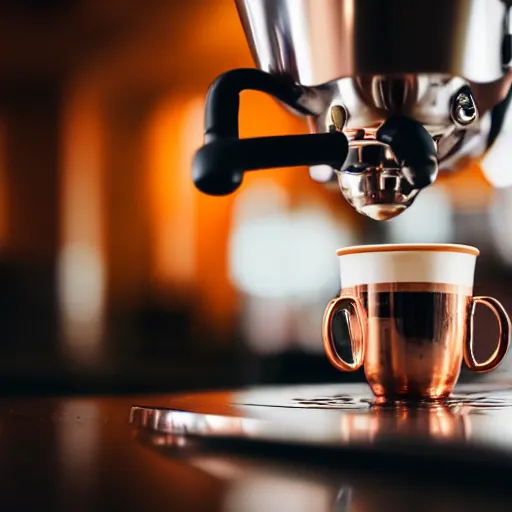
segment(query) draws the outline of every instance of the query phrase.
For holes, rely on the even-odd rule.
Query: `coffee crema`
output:
[[[366,314],[364,370],[369,384],[376,396],[399,399],[417,399],[427,396],[436,399],[446,398],[459,377],[463,358],[464,346],[463,340],[467,340],[467,330],[472,293],[472,287],[438,283],[408,283],[397,282],[355,286],[341,290],[340,297],[349,296],[358,299]],[[354,335],[359,324],[351,319],[352,315],[349,311],[350,331]]]

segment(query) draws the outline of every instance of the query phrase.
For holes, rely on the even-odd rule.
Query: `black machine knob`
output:
[[[422,189],[433,183],[437,179],[438,171],[437,150],[432,137],[422,124],[410,118],[401,116],[392,116],[385,121],[377,131],[376,138],[381,142],[388,144],[401,164],[403,173],[414,189]]]
[[[205,145],[197,151],[193,164],[193,180],[196,187],[204,193],[211,195],[227,195],[237,190],[242,183],[244,172],[279,167],[308,166],[326,164],[338,169],[342,167],[348,153],[348,140],[342,132],[320,134],[294,135],[240,139],[238,118],[239,110],[239,94],[246,89],[267,93],[305,115],[310,114],[297,103],[301,93],[301,89],[281,77],[275,76],[256,69],[237,69],[228,72],[217,78],[208,91],[206,102],[205,125]]]

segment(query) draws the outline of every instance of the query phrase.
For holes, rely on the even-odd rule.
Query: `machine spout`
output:
[[[509,12],[512,3],[507,0],[393,0],[384,3],[367,0],[234,0],[257,69],[232,70],[218,78],[207,95],[205,144],[196,155],[193,174],[194,183],[204,193],[219,195],[232,193],[241,185],[244,171],[283,166],[322,166],[322,178],[309,171],[313,180],[325,183],[338,181],[343,197],[360,213],[376,220],[391,219],[411,206],[420,191],[434,183],[439,173],[458,167],[459,162],[483,156],[500,133],[512,83],[512,31]],[[269,94],[289,110],[307,120],[311,135],[238,139],[238,94],[247,88]]]

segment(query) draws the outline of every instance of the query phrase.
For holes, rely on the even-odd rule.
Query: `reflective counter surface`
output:
[[[449,400],[435,403],[395,403],[391,405],[375,405],[369,387],[364,384],[341,384],[252,388],[236,391],[194,393],[170,396],[163,408],[158,404],[140,402],[131,409],[131,424],[163,433],[178,435],[187,434],[204,438],[227,437],[250,440],[291,443],[301,445],[349,447],[355,445],[370,448],[381,440],[417,440],[437,444],[441,442],[512,450],[512,385],[505,382],[484,383],[459,385]]]
[[[371,398],[365,386],[350,385],[256,388],[243,391],[154,396],[59,398],[0,398],[0,510],[49,511],[145,510],[263,512],[310,511],[510,510],[512,491],[508,477],[512,472],[512,433],[509,388],[501,382],[483,389],[459,387],[453,401],[442,407],[431,407],[374,409],[367,401]],[[183,435],[184,427],[192,430],[192,435]],[[132,411],[130,425],[130,410],[133,405],[143,406]]]

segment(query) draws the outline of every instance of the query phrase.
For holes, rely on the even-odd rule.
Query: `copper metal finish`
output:
[[[472,255],[478,258],[480,251],[475,247],[467,245],[444,243],[446,244],[415,243],[411,244],[407,243],[400,243],[398,244],[373,244],[345,247],[337,250],[336,254],[339,256],[351,254],[376,253],[380,252],[421,251],[451,252]],[[430,289],[438,289],[437,283],[413,283],[409,285],[406,282],[401,285],[405,287],[410,291],[424,291],[426,286]],[[444,285],[441,285],[440,292],[444,289]],[[472,290],[468,288],[470,295]]]
[[[364,354],[364,371],[373,393],[380,400],[423,399],[434,400],[446,398],[450,395],[458,379],[463,357],[470,369],[477,372],[489,371],[497,367],[504,357],[509,347],[510,331],[510,321],[502,305],[495,299],[484,297],[471,298],[469,288],[451,285],[420,283],[390,283],[375,285],[365,285],[342,290],[340,296],[329,303],[325,312],[323,324],[323,339],[327,355],[334,366],[343,371],[354,371],[361,366],[361,354]],[[486,362],[477,363],[473,354],[472,319],[477,303],[485,304],[496,314],[500,331],[498,345],[494,353]],[[354,362],[350,364],[342,358],[336,348],[332,328],[334,315],[340,311],[344,311],[349,320],[349,342],[353,348]],[[361,332],[353,332],[354,319],[366,328]]]
[[[430,407],[418,408],[402,405],[393,408],[378,406],[374,406],[370,414],[361,413],[347,414],[340,417],[341,424],[340,429],[347,442],[365,442],[372,443],[376,442],[381,438],[387,438],[391,435],[399,437],[423,437],[438,441],[449,440],[466,440],[470,434],[469,422],[466,414],[458,414],[445,405],[437,404]]]
[[[502,304],[493,297],[477,296],[472,299],[467,319],[468,323],[468,332],[466,341],[464,345],[464,359],[467,366],[472,370],[478,372],[485,372],[493,370],[499,364],[506,354],[510,343],[511,323],[510,319]],[[474,342],[473,335],[473,318],[477,304],[482,304],[487,306],[495,315],[499,326],[499,339],[498,344],[493,354],[486,361],[482,362],[476,361],[473,351]]]

